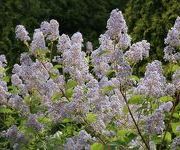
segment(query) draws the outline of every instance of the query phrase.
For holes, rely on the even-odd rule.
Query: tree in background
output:
[[[169,29],[171,28],[174,22],[178,15],[180,15],[180,1],[178,0],[130,0],[125,11],[125,18],[126,18],[129,29],[129,33],[130,33],[134,42],[136,42],[142,39],[142,38],[147,40],[147,41],[151,43],[150,59],[158,59],[162,60],[163,56],[164,43],[163,42]]]
[[[39,24],[44,20],[57,19],[60,23],[60,32],[62,33],[71,34],[77,31],[82,32],[85,40],[94,39],[94,43],[96,44],[96,40],[99,36],[105,29],[106,21],[108,17],[110,11],[115,8],[119,8],[120,10],[124,10],[125,4],[129,1],[125,0],[93,0],[89,1],[83,0],[53,0],[49,1],[45,0],[25,0],[27,1],[19,0],[0,0],[0,19],[1,17],[0,26],[0,54],[6,54],[8,61],[9,59],[10,66],[17,61],[20,53],[26,50],[19,41],[18,45],[17,42],[14,38],[14,29],[16,25],[21,24],[25,25],[30,32],[32,37],[33,30],[36,28],[39,28]]]

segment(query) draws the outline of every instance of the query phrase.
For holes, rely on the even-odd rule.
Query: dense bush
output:
[[[14,38],[14,29],[17,24],[22,24],[32,33],[35,27],[36,29],[40,23],[45,20],[49,21],[50,19],[54,19],[58,20],[61,24],[60,23],[61,28],[60,32],[63,33],[72,34],[78,31],[82,32],[84,36],[86,41],[90,40],[95,43],[97,43],[96,39],[99,37],[100,33],[102,33],[109,13],[112,9],[117,7],[123,9],[127,1],[128,0],[93,0],[89,1],[85,0],[50,0],[52,1],[42,0],[1,0],[0,3],[0,53],[2,54],[6,54],[9,64],[12,65],[18,61],[20,54],[26,50],[21,43],[17,43]]]
[[[162,60],[163,56],[163,51],[161,50],[165,47],[163,41],[168,31],[172,26],[178,15],[180,15],[180,1],[178,0],[130,0],[125,11],[125,17],[127,21],[130,33],[134,42],[136,42],[142,39],[145,39],[149,41],[151,45],[151,49],[150,54],[151,54],[150,58],[153,59],[157,59]]]
[[[82,35],[79,31],[70,37],[65,34],[59,35],[59,23],[53,19],[48,22],[42,22],[39,28],[35,30],[32,39],[29,35],[24,26],[20,25],[16,26],[16,38],[27,46],[28,52],[21,54],[20,63],[14,65],[11,76],[6,75],[6,66],[7,62],[4,55],[0,55],[0,97],[1,133],[0,146],[4,149],[53,149],[78,150],[90,149],[94,150],[113,149],[156,149],[160,150],[169,149],[179,149],[180,143],[180,65],[180,53],[177,51],[180,46],[180,17],[177,18],[175,23],[165,39],[166,46],[164,50],[164,60],[171,64],[171,68],[164,74],[162,63],[157,60],[148,63],[144,76],[141,78],[132,74],[135,68],[137,63],[149,57],[150,44],[145,40],[139,41],[131,45],[131,37],[127,34],[128,29],[121,11],[116,9],[111,12],[110,18],[108,19],[105,33],[100,36],[99,40],[100,46],[96,50],[92,50],[92,46],[88,42],[86,53],[82,51],[83,41]],[[56,52],[57,56],[51,55]]]

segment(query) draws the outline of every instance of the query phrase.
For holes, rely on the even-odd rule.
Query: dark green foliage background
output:
[[[0,54],[6,54],[8,61],[8,66],[11,68],[15,62],[18,62],[20,54],[21,53],[27,50],[23,45],[23,44],[15,39],[15,29],[16,25],[20,24],[24,25],[29,32],[31,37],[35,28],[39,28],[41,22],[45,20],[56,19],[60,24],[60,34],[65,33],[70,35],[78,31],[82,33],[85,41],[91,40],[96,47],[98,42],[98,38],[101,33],[103,33],[106,27],[106,22],[112,9],[118,8],[122,10],[129,29],[129,32],[132,37],[132,41],[135,42],[145,39],[152,44],[151,45],[150,58],[136,65],[134,74],[142,73],[144,72],[145,64],[155,59],[162,60],[163,56],[164,40],[167,34],[168,30],[172,27],[177,16],[180,16],[180,0],[0,0]],[[8,111],[4,114],[0,113],[0,123],[0,131],[6,130],[8,128],[13,124],[17,124],[21,121],[13,118],[19,118],[18,114],[10,109]],[[72,125],[68,122],[63,129],[63,135],[65,132],[65,136],[63,140],[72,134],[71,131],[80,129],[78,125]],[[55,133],[59,127],[53,126],[51,131],[48,132]],[[5,140],[1,138],[0,140],[2,144],[7,144]]]
[[[133,42],[136,42],[145,39],[151,44],[150,59],[157,59],[162,60],[163,57],[164,39],[166,36],[169,29],[173,26],[177,16],[180,16],[180,0],[130,0],[126,8],[125,13],[125,18],[129,29],[129,33],[131,34]]]
[[[0,54],[4,54],[7,56],[9,63],[9,67],[19,60],[19,56],[21,52],[26,51],[25,47],[19,42],[15,39],[15,30],[16,25],[21,24],[25,26],[29,32],[31,37],[35,28],[39,28],[40,23],[45,20],[55,19],[59,21],[60,25],[60,34],[65,33],[70,35],[78,31],[82,32],[85,41],[91,40],[96,48],[98,44],[98,38],[100,34],[104,32],[106,26],[106,22],[112,9],[117,8],[123,11],[133,42],[136,42],[145,39],[151,43],[150,59],[158,59],[162,60],[163,55],[164,39],[169,29],[172,27],[177,16],[180,15],[180,0],[89,0],[91,1],[83,0],[53,0],[49,1],[45,0],[0,0]],[[147,62],[140,62],[142,63],[137,65],[145,64]]]
[[[21,52],[27,50],[23,47],[21,42],[17,42],[15,38],[15,30],[16,25],[20,24],[24,25],[29,32],[32,38],[33,29],[39,28],[40,23],[45,20],[49,21],[51,19],[56,19],[60,24],[60,33],[72,34],[75,32],[79,31],[83,34],[85,41],[90,40],[97,45],[97,40],[100,34],[104,31],[106,26],[106,22],[112,9],[117,8],[123,11],[128,0],[88,0],[90,1],[84,0],[0,0],[0,53],[6,55],[9,61],[10,66],[19,60],[18,58]]]

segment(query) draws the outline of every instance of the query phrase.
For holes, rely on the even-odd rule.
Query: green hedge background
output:
[[[26,50],[22,43],[17,41],[15,38],[15,29],[16,25],[20,24],[24,25],[29,32],[32,37],[34,29],[39,27],[40,23],[45,20],[55,19],[59,21],[60,25],[60,33],[65,33],[70,35],[75,32],[79,31],[83,34],[85,41],[92,41],[96,48],[98,45],[98,38],[100,34],[104,32],[106,26],[106,22],[112,9],[119,8],[123,13],[127,22],[129,28],[129,32],[134,42],[144,39],[151,43],[150,59],[162,59],[164,43],[164,39],[168,31],[173,25],[175,20],[178,15],[180,16],[180,0],[111,0],[89,0],[91,1],[83,0],[49,0],[51,1],[43,0],[0,0],[0,54],[4,54],[7,56],[10,66],[16,62],[18,62],[20,53]]]

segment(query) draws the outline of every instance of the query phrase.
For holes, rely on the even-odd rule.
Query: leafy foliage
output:
[[[19,0],[14,1],[12,0],[0,0],[0,19],[1,17],[0,26],[0,54],[6,54],[10,68],[16,62],[18,62],[21,53],[27,51],[26,47],[22,43],[18,42],[14,39],[15,35],[14,29],[16,25],[21,24],[25,26],[31,34],[34,29],[38,27],[41,22],[45,20],[49,21],[51,19],[57,19],[60,23],[60,32],[62,33],[73,34],[74,32],[81,31],[84,36],[86,41],[91,40],[98,45],[96,40],[105,27],[106,20],[108,16],[108,14],[113,8],[118,7],[121,9],[124,9],[127,2],[126,0],[110,0],[112,1],[104,0],[106,1],[98,0],[89,1],[83,0],[53,0],[49,1],[45,0],[25,0],[27,1]]]
[[[145,40],[132,44],[130,36],[128,34],[127,26],[121,11],[113,9],[107,22],[107,30],[100,36],[99,40],[100,46],[94,51],[85,53],[82,49],[83,43],[83,38],[81,32],[76,32],[70,37],[64,34],[59,35],[59,23],[53,19],[48,22],[46,21],[41,23],[40,28],[35,30],[32,38],[27,32],[25,27],[21,25],[16,27],[16,38],[24,43],[28,50],[27,52],[21,54],[19,63],[14,64],[11,74],[7,74],[7,61],[5,55],[0,55],[0,145],[2,149],[53,149],[82,150],[86,149],[90,150],[103,149],[160,149],[158,150],[179,148],[180,144],[180,139],[179,135],[180,127],[180,72],[179,68],[180,62],[180,57],[174,57],[173,61],[167,60],[172,66],[168,74],[164,74],[161,61],[157,60],[148,63],[143,78],[133,72],[139,64],[138,63],[149,56],[150,44]],[[180,45],[180,18],[177,17],[174,27],[175,33],[170,40],[171,43],[175,43]],[[174,51],[178,50],[174,45]],[[132,61],[133,57],[136,61]]]
[[[180,8],[179,1],[177,0],[170,0],[172,1],[164,0],[132,0],[128,2],[127,7],[125,11],[125,18],[126,18],[129,29],[129,33],[130,33],[134,42],[136,42],[142,39],[145,39],[150,42],[151,46],[150,57],[150,59],[157,59],[162,60],[163,56],[163,51],[164,45],[163,41],[166,36],[168,31],[172,26],[173,25],[175,20],[180,13]]]

